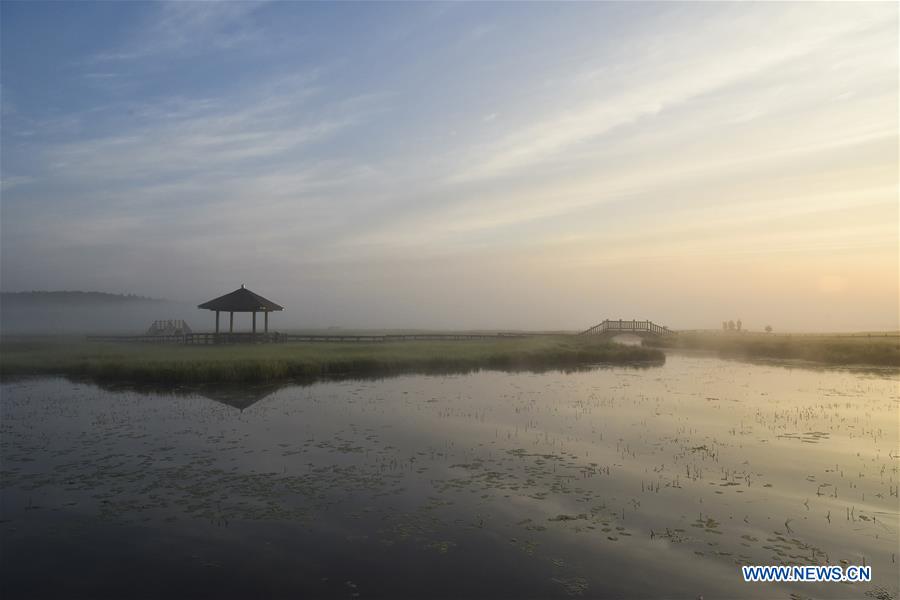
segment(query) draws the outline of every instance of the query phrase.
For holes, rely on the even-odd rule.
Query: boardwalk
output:
[[[579,333],[579,335],[600,335],[610,333],[627,333],[661,335],[668,335],[674,333],[666,327],[658,325],[648,320],[643,321],[633,320],[610,320],[608,319],[586,330]]]
[[[342,334],[311,334],[255,333],[248,332],[244,333],[193,333],[181,335],[122,335],[88,336],[90,341],[161,343],[177,343],[195,345],[250,343],[340,342],[371,343],[380,343],[404,341],[452,341],[505,339],[526,337],[530,334],[516,333],[476,333],[442,334],[438,333],[366,335]]]
[[[194,345],[205,345],[247,343],[286,343],[309,342],[351,343],[381,343],[407,341],[461,341],[506,339],[558,334],[531,332],[525,333],[432,333],[388,334],[308,334],[265,332],[256,333],[248,332],[222,332],[220,333],[189,333],[169,335],[106,335],[86,336],[93,341],[159,343],[172,343]],[[597,335],[621,333],[660,335],[672,334],[672,330],[649,321],[604,320],[603,322],[577,334],[578,335]]]

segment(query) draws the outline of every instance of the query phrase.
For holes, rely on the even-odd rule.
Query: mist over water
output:
[[[59,305],[31,306],[0,306],[0,333],[5,335],[102,334],[143,334],[155,320],[184,319],[194,328],[193,322],[205,329],[209,327],[208,311],[200,311],[186,304],[171,302],[134,302],[129,304],[113,303],[78,307]]]

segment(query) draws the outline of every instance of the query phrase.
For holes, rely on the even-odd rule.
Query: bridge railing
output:
[[[665,335],[673,333],[668,327],[659,325],[647,320],[613,320],[607,319],[602,322],[579,333],[579,335],[599,335],[608,332],[644,332],[659,335]]]

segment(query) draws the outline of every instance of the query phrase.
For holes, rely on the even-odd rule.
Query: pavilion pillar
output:
[[[215,330],[215,332],[218,336],[219,330],[219,323],[220,311],[215,311],[216,317]]]
[[[252,332],[255,336],[256,332],[256,313],[257,312],[253,311],[252,316]]]
[[[268,334],[268,317],[269,311],[265,311],[264,314],[264,332]]]
[[[230,311],[229,316],[230,314],[229,323],[229,333],[233,333],[233,331],[234,313]]]

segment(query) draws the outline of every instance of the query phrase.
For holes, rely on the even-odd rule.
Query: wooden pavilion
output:
[[[257,331],[256,322],[256,313],[261,311],[264,315],[264,332],[268,334],[268,313],[275,311],[282,311],[283,307],[245,288],[243,283],[240,288],[232,292],[199,305],[197,308],[215,311],[216,315],[215,334],[220,333],[219,320],[220,312],[229,312],[229,333],[233,333],[234,319],[234,312],[252,313],[252,331],[255,335]]]

